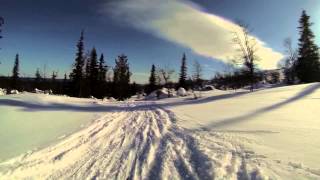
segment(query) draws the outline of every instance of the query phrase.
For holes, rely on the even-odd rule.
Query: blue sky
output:
[[[133,79],[138,82],[143,82],[147,80],[150,67],[153,63],[159,66],[170,66],[178,71],[181,57],[183,52],[187,54],[189,65],[196,59],[203,64],[206,78],[210,78],[217,72],[225,70],[224,64],[232,52],[228,47],[227,36],[227,28],[235,27],[232,23],[237,20],[241,20],[249,24],[254,30],[252,35],[261,41],[262,55],[274,60],[278,60],[283,52],[283,39],[290,37],[295,41],[298,37],[297,30],[298,20],[302,10],[306,9],[315,24],[313,28],[317,38],[317,43],[320,42],[320,14],[320,1],[314,0],[270,0],[266,1],[246,0],[197,0],[191,1],[181,0],[69,0],[0,0],[0,16],[5,17],[5,25],[2,33],[4,38],[0,40],[0,74],[5,75],[10,74],[16,52],[20,54],[22,76],[33,76],[37,68],[42,68],[45,64],[49,75],[53,71],[59,71],[60,77],[69,72],[75,56],[75,45],[78,40],[81,29],[85,29],[85,46],[88,51],[95,45],[99,53],[104,53],[108,64],[112,66],[116,56],[122,53],[128,55],[131,67],[134,74]]]

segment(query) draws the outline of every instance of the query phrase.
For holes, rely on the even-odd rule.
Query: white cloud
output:
[[[197,5],[187,0],[121,0],[121,1],[108,2],[102,12],[107,13],[117,20],[144,31],[149,32],[157,36],[191,49],[195,52],[201,55],[214,58],[226,62],[235,56],[236,52],[236,48],[232,42],[233,34],[231,33],[240,31],[239,26],[228,20],[213,14],[207,13]],[[279,60],[283,58],[282,54],[273,50],[262,41],[256,37],[255,37],[258,43],[258,56],[260,57],[259,66],[265,69],[270,69],[275,68]]]

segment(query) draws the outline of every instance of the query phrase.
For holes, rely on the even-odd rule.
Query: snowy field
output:
[[[110,102],[88,99],[82,99],[34,94],[24,94],[8,96],[0,96],[0,159],[0,179],[320,179],[320,83],[267,89],[249,93],[245,91],[233,92],[215,90],[203,93],[203,98],[193,101],[192,96],[180,98],[173,98],[156,101],[146,101]]]

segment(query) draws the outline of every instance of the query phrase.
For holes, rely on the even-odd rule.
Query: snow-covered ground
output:
[[[96,119],[101,116],[102,112],[95,112],[83,110],[69,109],[75,106],[80,106],[89,105],[95,107],[91,100],[71,98],[60,96],[52,96],[41,94],[31,94],[27,93],[25,94],[5,96],[0,96],[0,162],[7,159],[37,148],[41,148],[59,140],[59,138],[76,131],[87,125],[91,121]]]
[[[0,97],[0,112],[1,116],[0,125],[0,153],[3,158],[17,156],[0,164],[0,179],[185,179],[320,179],[320,121],[319,117],[320,83],[275,88],[262,90],[251,93],[245,91],[233,92],[220,91],[216,90],[202,93],[202,98],[195,100],[191,96],[153,101],[104,102],[97,100],[72,98],[31,94],[24,94]]]

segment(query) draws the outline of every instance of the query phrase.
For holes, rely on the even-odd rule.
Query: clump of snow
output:
[[[146,98],[144,99],[149,100],[164,99],[170,97],[174,97],[175,93],[175,90],[174,89],[162,88],[163,89],[159,89],[152,92],[147,96],[146,97]]]
[[[0,89],[0,96],[5,95],[6,95],[6,90],[1,88]]]
[[[10,94],[20,94],[18,90],[12,90],[11,89]]]
[[[44,91],[39,89],[35,88],[33,92],[37,94],[44,94]]]
[[[186,90],[182,87],[180,87],[177,92],[177,96],[187,96],[188,94]]]

